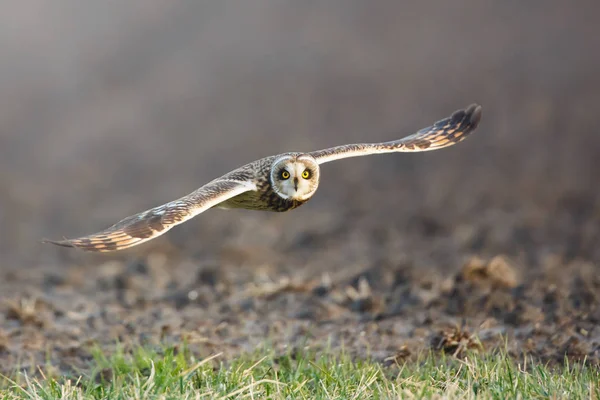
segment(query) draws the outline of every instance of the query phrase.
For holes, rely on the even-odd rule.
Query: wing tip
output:
[[[469,124],[471,127],[471,129],[475,129],[478,125],[481,119],[482,115],[482,107],[478,104],[474,103],[470,105],[464,110],[465,117],[468,119]]]
[[[52,244],[57,246],[73,248],[77,247],[72,243],[72,241],[66,238],[62,240],[53,240],[45,238],[41,240],[41,243],[46,244]]]
[[[110,252],[125,249],[137,244],[141,242],[138,241],[119,245],[119,243],[115,242],[94,243],[89,238],[85,237],[83,238],[58,240],[42,239],[41,242],[45,244],[49,243],[58,246],[80,250],[88,252]]]
[[[478,104],[474,103],[463,109],[458,110],[453,113],[450,118],[451,124],[467,133],[474,131],[478,126],[480,122],[482,115],[482,107]]]

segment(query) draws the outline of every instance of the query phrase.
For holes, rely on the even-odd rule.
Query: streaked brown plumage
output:
[[[465,139],[478,126],[481,116],[481,107],[474,104],[465,109],[456,111],[449,117],[402,139],[383,143],[349,144],[307,153],[292,152],[268,157],[249,163],[210,182],[190,194],[179,199],[128,217],[100,232],[74,239],[66,239],[61,241],[45,240],[43,241],[66,247],[74,247],[89,251],[108,252],[128,248],[159,236],[175,226],[213,207],[283,212],[299,207],[313,196],[318,187],[320,172],[320,164],[344,158],[394,152],[417,152],[435,150],[453,145]]]

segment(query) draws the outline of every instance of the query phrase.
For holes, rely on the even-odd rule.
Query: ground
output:
[[[526,354],[541,362],[600,362],[600,226],[598,106],[599,98],[596,5],[570,7],[556,0],[539,10],[512,3],[489,5],[470,0],[448,7],[390,5],[370,10],[344,5],[290,7],[261,1],[243,13],[181,4],[164,7],[159,15],[146,6],[125,6],[116,22],[101,9],[73,17],[47,16],[51,34],[31,28],[26,44],[12,44],[3,50],[13,62],[0,69],[6,102],[0,114],[0,211],[2,264],[0,268],[0,373],[49,368],[68,375],[92,367],[91,349],[97,345],[110,354],[117,341],[125,346],[186,345],[198,359],[221,352],[227,361],[266,345],[281,354],[292,349],[344,349],[357,359],[369,358],[385,365],[416,359],[424,351],[458,354],[468,349],[487,351],[503,345],[516,360]],[[293,150],[313,150],[342,143],[397,139],[474,102],[484,106],[480,129],[465,142],[440,152],[386,155],[346,160],[322,166],[323,181],[314,199],[290,213],[211,210],[156,240],[120,254],[93,255],[41,244],[40,239],[91,233],[138,211],[169,201],[240,165],[266,155]],[[88,29],[85,18],[111,21],[118,27]],[[37,20],[21,9],[22,24]]]

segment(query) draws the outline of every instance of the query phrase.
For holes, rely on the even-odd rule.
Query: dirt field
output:
[[[82,6],[78,0],[54,2],[32,1],[5,6],[0,16],[0,247],[0,373],[42,364],[64,373],[90,366],[90,346],[97,343],[110,351],[117,340],[126,344],[186,343],[200,356],[223,352],[227,358],[265,344],[281,349],[330,346],[388,362],[414,357],[425,349],[454,352],[476,345],[475,334],[488,350],[508,336],[508,348],[518,357],[524,352],[544,361],[581,360],[600,363],[600,78],[599,4],[582,1],[575,7],[558,0],[540,3],[463,1],[405,6],[398,2],[367,3],[344,1],[290,5],[264,0],[232,4],[170,1],[90,2]],[[238,211],[210,211],[154,241],[121,253],[94,255],[40,244],[40,239],[88,234],[129,215],[176,198],[237,166],[269,154],[316,149],[349,142],[391,140],[408,134],[476,101],[484,107],[479,131],[462,144],[439,152],[385,155],[345,160],[323,166],[320,190],[307,205],[285,214]]]

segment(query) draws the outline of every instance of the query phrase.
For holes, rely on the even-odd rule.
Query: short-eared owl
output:
[[[320,178],[320,164],[344,158],[394,152],[417,152],[435,150],[453,145],[465,139],[477,126],[481,117],[481,106],[474,104],[463,110],[456,111],[449,117],[402,139],[382,143],[360,144],[349,144],[307,153],[293,152],[267,157],[250,163],[232,171],[210,182],[184,197],[126,218],[101,232],[78,238],[59,241],[44,240],[47,242],[66,247],[74,247],[89,251],[106,252],[124,249],[140,244],[163,234],[173,227],[213,207],[224,208],[237,208],[283,212],[296,208],[309,200],[317,190]]]

